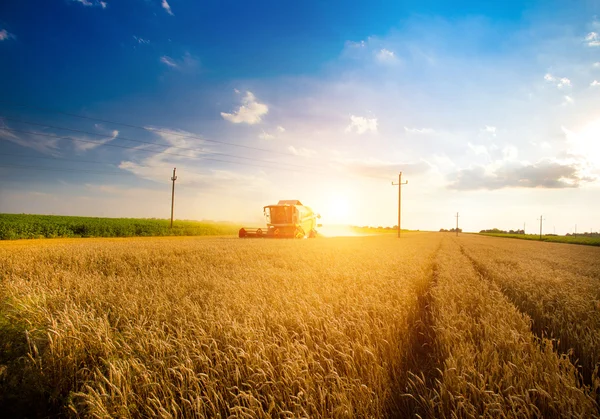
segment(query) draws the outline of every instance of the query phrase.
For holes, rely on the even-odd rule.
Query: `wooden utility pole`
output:
[[[541,214],[539,219],[540,223],[540,240],[542,240],[542,226],[543,220],[544,220],[542,215]]]
[[[455,217],[456,219],[456,235],[457,237],[459,232],[458,228],[458,225],[459,213],[457,212]]]
[[[174,196],[175,182],[177,179],[176,172],[176,168],[173,169],[173,174],[171,178],[172,182],[172,196],[171,213],[170,228],[174,227],[173,226],[174,203]]]
[[[401,236],[401,191],[402,185],[404,185],[408,183],[408,181],[402,182],[402,172],[399,172],[398,182],[397,184],[392,181],[392,185],[394,186],[398,186],[398,218],[397,233],[397,237],[400,238]]]

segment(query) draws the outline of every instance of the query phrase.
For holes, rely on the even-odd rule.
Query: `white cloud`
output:
[[[369,118],[362,117],[351,115],[350,117],[351,121],[349,125],[345,129],[346,132],[352,132],[353,130],[358,134],[362,134],[368,131],[377,132],[377,127],[378,123],[376,118],[369,119]]]
[[[571,87],[571,80],[565,77],[560,78],[552,75],[553,74],[547,73],[544,77],[545,80],[554,84],[559,88],[566,87]]]
[[[233,123],[246,123],[252,125],[261,122],[263,116],[268,113],[268,106],[257,101],[253,93],[247,90],[246,95],[242,100],[242,105],[237,110],[232,113],[221,112],[221,115],[224,119]]]
[[[574,99],[572,97],[568,96],[564,96],[564,100],[563,105],[567,105],[572,104],[574,103]]]
[[[162,56],[160,59],[160,61],[168,66],[173,68],[177,68],[178,66],[178,64],[170,57],[166,56]]]
[[[567,78],[561,78],[556,86],[560,88],[564,86],[570,87],[571,85],[571,81]]]
[[[592,81],[590,84],[590,86],[595,87],[600,86],[600,82],[599,82],[596,80]]]
[[[567,164],[550,159],[544,159],[536,163],[507,161],[496,167],[471,166],[467,169],[462,169],[448,176],[453,181],[447,186],[452,189],[465,190],[473,190],[482,189],[493,190],[505,188],[540,188],[549,189],[576,188],[585,183],[594,182],[593,178],[581,174],[580,166],[574,163]]]
[[[592,67],[596,68],[600,68],[600,62],[596,62],[592,64]]]
[[[71,0],[78,3],[79,3],[84,6],[89,7],[95,6],[97,7],[101,7],[102,9],[106,9],[108,5],[106,2],[102,1],[94,0],[95,1],[85,0]]]
[[[415,134],[432,134],[436,131],[434,129],[430,128],[409,128],[405,126],[404,128],[405,132]]]
[[[494,126],[487,126],[487,124],[483,130],[483,131],[488,133],[495,137],[496,136],[496,132],[497,128]]]
[[[15,39],[16,37],[12,34],[8,32],[4,29],[0,30],[0,41],[2,41],[10,39]]]
[[[258,136],[260,139],[265,140],[271,140],[277,138],[277,134],[281,134],[285,132],[285,128],[281,126],[277,126],[275,129],[275,133],[270,133],[263,130],[262,131]]]
[[[589,32],[585,38],[585,42],[586,41],[588,46],[590,46],[595,47],[600,46],[600,37],[598,33],[596,32]]]
[[[350,48],[362,48],[366,47],[366,42],[363,40],[362,40],[358,42],[348,41],[346,42],[346,46]]]
[[[316,151],[311,149],[305,148],[297,148],[293,146],[288,146],[288,150],[295,155],[305,157],[311,157],[316,155],[317,153]]]
[[[133,35],[134,40],[135,40],[140,44],[150,44],[150,41],[137,36]]]
[[[395,53],[387,49],[383,48],[383,49],[379,50],[376,55],[377,60],[382,63],[392,63],[397,61],[397,57],[396,57]]]
[[[270,140],[275,138],[275,136],[264,131],[262,131],[259,135],[258,137],[261,139],[266,140]]]
[[[174,15],[169,4],[168,4],[167,0],[162,0],[162,1],[161,5],[163,9],[165,9],[168,14],[173,16]]]
[[[469,142],[468,145],[469,149],[473,151],[475,155],[489,155],[488,151],[486,146],[473,144]]]

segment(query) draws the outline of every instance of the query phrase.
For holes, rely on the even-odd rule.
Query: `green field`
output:
[[[170,228],[170,220],[162,219],[106,218],[19,214],[0,214],[0,240],[29,239],[43,238],[112,237],[159,236],[191,236],[214,235],[226,235],[237,234],[240,226],[230,223],[224,223],[174,220],[173,229]]]
[[[555,236],[543,235],[541,239],[539,235],[525,234],[517,234],[495,233],[477,233],[483,235],[496,237],[513,238],[525,240],[531,240],[551,242],[573,244],[600,246],[600,236],[591,237],[589,236]]]

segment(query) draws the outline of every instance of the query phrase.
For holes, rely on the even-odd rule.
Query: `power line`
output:
[[[113,121],[66,112],[53,109],[5,101],[0,101],[0,102],[8,104],[11,106],[21,107],[66,115],[67,116],[90,120],[110,124],[116,125],[148,131],[148,129],[144,127],[132,124],[124,123]],[[298,157],[295,154],[260,148],[231,143],[215,140],[206,139],[199,136],[175,133],[168,131],[157,129],[152,129],[152,131],[188,138],[194,138],[206,141],[230,146],[237,147],[278,154]]]
[[[20,154],[10,153],[0,153],[0,156],[8,156],[28,158],[61,161],[71,162],[78,163],[91,163],[95,164],[108,165],[116,167],[120,169],[115,163],[106,162],[94,160],[87,160],[66,158],[62,157],[48,156],[33,156]],[[149,168],[164,169],[164,166],[148,165],[137,164],[138,167]],[[186,173],[191,174],[202,175],[206,175],[203,173],[192,171],[187,171],[186,169]],[[38,167],[36,166],[25,166],[28,167]],[[116,172],[111,172],[111,174],[116,174]],[[71,170],[77,170],[76,168]],[[87,168],[82,170],[88,170]],[[120,170],[126,170],[125,168]]]
[[[113,163],[103,162],[99,161],[91,160],[71,159],[59,157],[51,156],[35,156],[19,154],[11,153],[0,153],[0,156],[7,156],[38,159],[54,160],[74,162],[100,164],[117,166]],[[158,167],[156,166],[143,166],[146,167]]]
[[[118,136],[119,139],[138,143],[163,147],[180,149],[184,150],[201,152],[210,155],[219,155],[233,158],[256,161],[265,163],[278,164],[277,162],[250,157],[242,156],[238,156],[226,153],[214,152],[207,152],[200,148],[185,147],[167,144],[163,144],[120,136]],[[47,128],[55,129],[96,136],[107,138],[109,135],[82,130],[70,128],[32,122],[4,116],[0,116],[0,119],[31,125]],[[288,163],[285,165],[311,169],[313,168],[307,166]],[[150,132],[154,132],[154,130],[145,130]],[[188,137],[192,139],[197,137]],[[296,155],[290,154],[290,155],[298,157]]]
[[[0,128],[0,131],[16,132],[58,139],[64,139],[79,142],[93,144],[100,146],[104,146],[135,150],[155,154],[160,154],[183,157],[193,160],[204,160],[213,161],[231,164],[235,164],[256,167],[276,170],[306,173],[325,174],[325,173],[312,170],[310,171],[296,169],[284,168],[269,166],[247,163],[223,160],[198,156],[194,157],[183,154],[172,153],[165,151],[150,150],[133,147],[110,143],[104,143],[95,141],[85,140],[64,136],[60,136],[51,134],[34,132],[32,131],[18,130],[10,128]]]
[[[11,168],[25,168],[33,170],[54,171],[74,172],[78,172],[96,174],[121,175],[123,175],[123,172],[114,172],[91,170],[85,169],[63,168],[44,167],[28,165],[0,164],[0,167]]]

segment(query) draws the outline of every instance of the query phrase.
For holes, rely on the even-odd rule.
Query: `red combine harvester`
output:
[[[312,209],[304,205],[298,200],[281,200],[275,205],[269,205],[264,207],[264,213],[267,223],[267,228],[241,228],[239,231],[239,238],[314,238],[317,234],[316,227],[321,227],[321,224],[317,224],[317,220],[321,215],[315,214]]]

